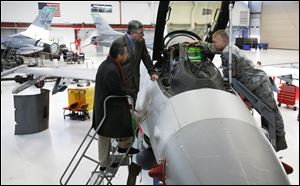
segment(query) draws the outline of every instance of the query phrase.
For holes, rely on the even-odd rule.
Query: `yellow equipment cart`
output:
[[[68,88],[68,102],[69,106],[63,108],[64,110],[64,118],[69,115],[71,119],[78,120],[85,120],[90,117],[89,115],[89,111],[93,109],[94,93],[94,86],[87,86],[85,87],[78,87]],[[68,109],[69,113],[70,114],[65,114],[66,109],[67,111]]]

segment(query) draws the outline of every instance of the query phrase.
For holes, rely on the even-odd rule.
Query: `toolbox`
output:
[[[297,111],[296,102],[296,90],[297,90],[296,86],[288,83],[284,83],[280,86],[280,90],[277,97],[278,105],[280,108],[281,104],[285,104],[289,106],[293,106],[293,110]]]

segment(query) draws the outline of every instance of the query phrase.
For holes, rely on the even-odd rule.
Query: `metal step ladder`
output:
[[[274,148],[276,149],[276,129],[275,125],[276,125],[275,117],[275,113],[269,106],[264,103],[246,87],[239,81],[237,79],[233,78],[232,81],[232,85],[235,90],[241,95],[245,97],[251,104],[262,117],[262,125],[263,127],[267,127],[268,133],[269,133],[270,141]]]
[[[131,147],[129,147],[127,152],[123,154],[116,154],[117,148],[114,146],[112,146],[111,151],[110,157],[111,161],[108,167],[107,166],[105,171],[103,171],[99,170],[100,163],[98,161],[98,164],[95,169],[91,172],[91,175],[87,181],[86,185],[104,185],[106,182],[106,185],[112,185],[112,180],[116,174],[120,166],[128,166],[129,164],[129,157],[128,152],[130,148]],[[116,162],[118,162],[117,166],[116,167],[112,167],[112,164]],[[90,158],[86,156],[84,156],[87,158]],[[94,160],[89,159],[92,161]]]
[[[5,49],[1,55],[1,59],[7,60],[9,62],[14,59],[10,58],[15,56],[15,48],[17,47],[15,43],[11,42],[10,41],[7,45],[6,49]]]
[[[16,49],[20,48],[21,46],[21,44],[19,43],[9,42],[7,45],[6,49],[3,50],[1,54],[1,60],[6,68],[9,68],[14,67],[20,65],[24,63],[24,59],[18,54]]]
[[[9,62],[18,60],[17,59],[17,55],[16,50],[18,47],[19,49],[21,45],[20,43],[16,44],[18,43],[10,43],[10,46],[7,46],[9,47],[5,50],[9,50],[7,52],[7,61]]]
[[[105,166],[107,170],[103,171],[99,170],[100,166],[104,166],[97,160],[87,155],[87,152],[94,139],[97,140],[96,136],[100,128],[106,117],[106,102],[110,99],[115,99],[119,98],[128,99],[131,105],[131,112],[132,120],[134,117],[134,103],[133,98],[127,95],[125,96],[119,96],[113,95],[107,97],[104,101],[104,115],[99,125],[96,130],[93,130],[93,127],[90,128],[70,162],[60,178],[60,185],[67,185],[76,170],[83,159],[84,158],[94,163],[95,167],[91,173],[90,177],[87,180],[85,184],[88,185],[101,185],[107,182],[107,185],[112,185],[112,180],[115,176],[120,166],[129,165],[129,155],[128,153],[130,149],[134,142],[134,140],[131,145],[124,154],[116,154],[117,148],[113,145],[117,143],[112,138],[112,147],[110,153],[110,157],[111,161],[109,166]],[[113,169],[112,164],[115,162],[119,162],[117,166]],[[79,156],[78,162],[73,161]],[[71,170],[70,169],[71,166],[75,166]],[[79,152],[83,150],[83,152]],[[75,183],[78,184],[80,183]]]

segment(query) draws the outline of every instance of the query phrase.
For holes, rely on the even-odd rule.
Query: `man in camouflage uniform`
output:
[[[266,104],[275,112],[276,128],[276,152],[283,150],[287,148],[287,142],[286,144],[284,125],[282,117],[280,112],[277,106],[272,90],[272,86],[270,82],[267,74],[262,70],[254,67],[254,63],[243,54],[239,49],[239,48],[234,45],[232,47],[232,77],[237,79],[242,83]],[[201,41],[195,43],[201,46],[205,52],[216,54],[221,54],[222,63],[224,80],[228,82],[229,72],[228,63],[229,65],[229,38],[227,33],[223,30],[217,30],[213,35],[213,44]]]

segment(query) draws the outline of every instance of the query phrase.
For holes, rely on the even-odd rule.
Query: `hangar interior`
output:
[[[69,1],[53,1],[49,2],[29,1],[1,1],[1,36],[8,36],[25,31],[31,24],[39,13],[43,6],[53,6],[57,8],[51,24],[48,41],[57,43],[62,50],[62,44],[73,56],[61,54],[57,57],[42,54],[38,57],[21,57],[24,64],[30,64],[35,63],[39,66],[68,70],[76,69],[82,72],[86,69],[98,70],[99,65],[106,59],[110,47],[92,44],[93,39],[98,33],[91,13],[98,13],[115,31],[126,32],[129,20],[138,20],[144,24],[145,33],[144,40],[153,41],[155,37],[155,33],[159,1],[87,1],[83,2]],[[87,112],[91,118],[75,119],[65,116],[64,110],[71,102],[70,92],[86,85],[86,82],[71,81],[67,90],[49,96],[48,121],[46,130],[32,134],[18,134],[16,126],[17,118],[16,97],[39,94],[40,90],[32,86],[17,94],[12,93],[18,84],[13,81],[1,81],[1,184],[60,184],[60,179],[69,162],[92,124],[92,108],[88,107]],[[299,185],[299,1],[236,1],[232,11],[232,31],[231,40],[236,44],[242,40],[241,49],[245,55],[255,63],[260,60],[262,65],[256,67],[267,71],[279,87],[284,82],[274,74],[292,74],[293,84],[296,88],[294,104],[287,106],[283,103],[279,108],[285,124],[286,138],[288,145],[287,149],[276,153],[276,157],[293,167],[293,172],[287,176],[291,184]],[[185,30],[192,31],[205,39],[211,28],[215,25],[214,18],[220,10],[221,1],[214,4],[207,2],[169,2],[172,7],[172,13],[166,25],[165,34],[177,30]],[[111,184],[127,184],[128,167],[121,166]],[[137,179],[136,184],[141,185],[158,183],[148,175],[148,171],[142,170]],[[16,62],[7,61],[1,62],[1,73],[20,64]],[[55,85],[55,79],[47,79],[43,88],[51,91]],[[79,172],[75,173],[72,184],[77,184],[82,182],[83,173]],[[217,53],[212,61],[216,67],[221,67],[221,57]],[[260,114],[254,110],[253,116],[257,124],[261,122]],[[94,142],[90,149],[91,153],[97,154],[97,146]],[[82,169],[89,169],[89,163],[84,161]],[[24,106],[23,117],[30,107]],[[13,79],[18,73],[13,73],[7,76]],[[144,65],[140,65],[141,72],[146,70]],[[92,103],[88,94],[86,102]],[[133,146],[140,147],[137,140]],[[278,100],[278,93],[274,92],[274,96]],[[190,12],[190,15],[186,15],[180,12]],[[89,177],[90,172],[83,174]],[[148,51],[152,58],[152,50]],[[3,55],[1,41],[1,56]],[[225,31],[229,31],[228,24]],[[207,7],[202,11],[202,6]],[[145,93],[142,90],[139,94]],[[38,112],[45,115],[42,111]]]

